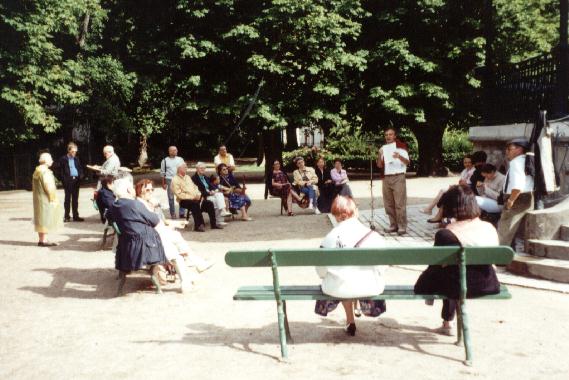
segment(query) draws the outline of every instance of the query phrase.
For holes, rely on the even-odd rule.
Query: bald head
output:
[[[169,156],[173,158],[177,156],[178,152],[178,151],[176,146],[171,146],[168,148],[168,152]]]

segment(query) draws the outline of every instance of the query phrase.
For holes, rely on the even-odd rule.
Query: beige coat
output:
[[[304,173],[312,185],[316,185],[318,182],[318,177],[315,172],[315,170],[311,167],[305,167],[305,173]],[[303,177],[303,173],[301,173],[299,169],[298,169],[293,172],[294,181],[294,185],[301,187],[302,187],[302,183],[304,182]]]
[[[63,214],[61,206],[57,199],[55,179],[52,171],[45,165],[38,165],[33,174],[32,183],[34,214],[34,221],[35,231],[41,233],[46,233],[57,229],[62,226],[63,220]]]

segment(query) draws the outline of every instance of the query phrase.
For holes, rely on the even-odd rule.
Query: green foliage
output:
[[[445,166],[454,172],[460,172],[463,168],[463,159],[465,155],[472,153],[473,145],[468,139],[468,133],[464,131],[452,130],[447,129],[443,137],[443,157]]]

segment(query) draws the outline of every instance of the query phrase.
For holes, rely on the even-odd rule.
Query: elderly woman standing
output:
[[[344,267],[316,267],[317,273],[322,279],[321,287],[324,294],[343,299],[342,304],[346,314],[347,324],[345,330],[349,335],[354,336],[356,331],[356,327],[354,319],[354,307],[357,299],[381,294],[385,286],[385,266],[346,266]],[[337,196],[332,203],[331,212],[339,224],[327,234],[321,244],[321,248],[379,248],[384,246],[384,240],[378,233],[369,229],[358,220],[357,208],[353,199],[345,196]],[[376,317],[386,311],[385,301],[359,300],[363,314],[369,316]],[[326,317],[328,312],[334,310],[340,301],[316,301],[315,313]]]
[[[61,227],[63,219],[63,215],[61,207],[57,199],[56,190],[55,178],[53,173],[50,169],[53,163],[52,156],[48,153],[42,153],[39,158],[39,164],[34,171],[32,181],[34,216],[34,222],[35,230],[38,234],[39,238],[38,246],[46,247],[55,246],[58,244],[47,241],[47,233]]]

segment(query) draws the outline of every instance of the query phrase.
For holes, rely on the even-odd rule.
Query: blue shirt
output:
[[[207,191],[209,192],[210,191],[209,186],[204,176],[198,175],[206,190]]]
[[[74,157],[69,157],[68,155],[68,160],[70,172],[70,176],[74,177],[78,177],[79,175],[78,171],[75,165],[75,162]]]

